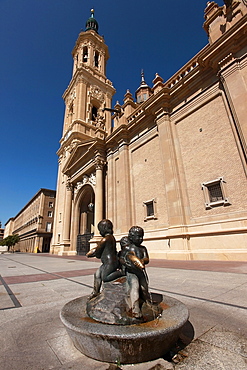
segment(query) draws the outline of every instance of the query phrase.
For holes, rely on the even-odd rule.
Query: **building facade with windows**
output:
[[[116,240],[126,235],[131,226],[140,225],[145,231],[144,242],[152,258],[226,260],[247,260],[247,120],[247,4],[245,0],[237,1],[233,0],[220,7],[216,2],[207,2],[204,27],[210,42],[183,67],[166,82],[156,73],[152,86],[147,86],[143,73],[140,85],[134,98],[130,92],[126,92],[123,105],[117,104],[111,109],[111,102],[115,89],[105,74],[105,67],[108,57],[108,49],[103,39],[98,33],[98,25],[93,13],[87,22],[85,31],[80,33],[73,50],[74,65],[72,79],[63,96],[66,107],[61,145],[58,151],[59,161],[54,231],[51,252],[66,255],[86,252],[98,239],[97,223],[103,218],[109,218],[113,223]]]
[[[2,224],[0,221],[0,242],[4,237],[4,228],[2,228]]]
[[[50,245],[52,236],[54,215],[56,195],[56,191],[41,188],[34,196],[22,209],[16,216],[9,219],[6,223],[4,237],[14,234],[18,234],[20,238],[20,242],[14,246],[14,249],[22,252],[44,252],[48,253],[50,250]]]

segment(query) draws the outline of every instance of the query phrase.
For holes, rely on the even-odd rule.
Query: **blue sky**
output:
[[[0,0],[0,48],[1,52],[0,65],[0,100],[1,104],[0,115],[0,221],[4,225],[9,218],[15,216],[40,188],[56,189],[57,167],[57,152],[62,130],[64,107],[62,96],[71,79],[72,63],[71,52],[80,31],[84,29],[86,20],[90,17],[90,8],[95,8],[95,17],[99,24],[99,34],[103,35],[110,52],[110,59],[107,66],[107,76],[112,82],[117,91],[113,99],[113,106],[118,99],[121,104],[127,88],[134,94],[139,85],[141,69],[144,69],[146,82],[150,85],[157,71],[166,81],[180,68],[208,43],[207,35],[202,27],[207,0],[186,1],[182,0],[173,1],[159,0],[127,0],[123,1],[95,0],[91,1],[71,0]],[[223,5],[223,1],[217,0],[219,5]]]

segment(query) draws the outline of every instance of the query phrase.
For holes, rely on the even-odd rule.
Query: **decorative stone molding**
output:
[[[70,143],[71,144],[65,147],[65,151],[71,153],[76,146],[80,143],[80,140],[76,139],[75,139]]]
[[[80,190],[83,185],[83,182],[77,182],[77,184],[75,186],[74,190],[75,194]]]
[[[89,176],[85,175],[83,175],[82,180],[82,181],[77,182],[77,184],[75,186],[75,193],[76,193],[86,184],[92,184],[90,185],[95,186],[96,184],[96,175],[95,173],[91,173]]]
[[[69,181],[71,180],[67,180],[66,187],[67,191],[73,191],[73,184]]]
[[[82,185],[86,184],[89,180],[89,177],[87,175],[83,175],[82,179],[82,183],[81,181]]]
[[[69,97],[69,101],[70,103],[73,102],[76,97],[76,89],[74,88],[71,92]]]
[[[108,79],[106,79],[106,84],[107,84],[111,86],[113,86],[112,82]]]
[[[75,84],[76,83],[77,86],[80,82],[81,83],[87,84],[87,83],[86,79],[81,76],[77,76],[76,80]]]
[[[98,86],[94,85],[91,88],[90,95],[94,98],[102,102],[104,102],[104,92],[103,94],[102,90],[100,90]]]
[[[89,177],[89,181],[92,185],[96,185],[96,174],[95,173],[91,173]]]
[[[101,159],[103,158],[97,157],[95,160],[95,166],[96,170],[103,170],[104,165],[106,164],[105,160]]]
[[[226,56],[221,60],[220,60],[218,64],[221,69],[231,62],[234,58],[234,55],[231,53],[230,53]]]
[[[96,117],[94,122],[92,122],[95,126],[100,128],[104,130],[105,130],[105,117],[102,115],[101,115],[98,113]]]

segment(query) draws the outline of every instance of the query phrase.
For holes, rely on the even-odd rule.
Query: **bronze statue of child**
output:
[[[137,226],[133,226],[129,231],[128,237],[129,245],[125,240],[125,245],[122,249],[119,257],[121,264],[124,264],[126,273],[127,281],[127,287],[129,300],[129,304],[133,317],[142,317],[141,308],[143,302],[150,302],[150,296],[148,290],[148,280],[145,268],[145,265],[149,263],[149,259],[148,252],[145,246],[141,245],[143,241],[144,231],[141,227]]]
[[[120,265],[123,275],[126,275],[126,265],[127,261],[123,257],[125,248],[130,246],[131,243],[128,237],[126,236],[125,236],[120,239],[120,243],[121,249],[118,253],[118,257],[119,259]]]
[[[89,297],[91,299],[99,294],[102,282],[108,282],[118,278],[118,277],[122,276],[122,271],[118,270],[119,266],[119,262],[117,254],[115,237],[113,235],[113,225],[111,221],[106,219],[102,219],[98,225],[98,229],[100,233],[103,238],[99,241],[97,247],[89,251],[86,255],[88,257],[96,257],[101,259],[102,264],[99,268],[94,275],[94,286],[93,291]]]

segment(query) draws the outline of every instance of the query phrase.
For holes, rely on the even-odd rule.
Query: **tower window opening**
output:
[[[92,109],[92,118],[91,116],[92,121],[95,121],[98,113],[98,111],[97,107],[93,106]]]
[[[83,62],[86,63],[88,59],[88,49],[85,45],[83,48]]]
[[[95,51],[94,58],[94,66],[98,68],[99,66],[99,52],[97,51]]]

